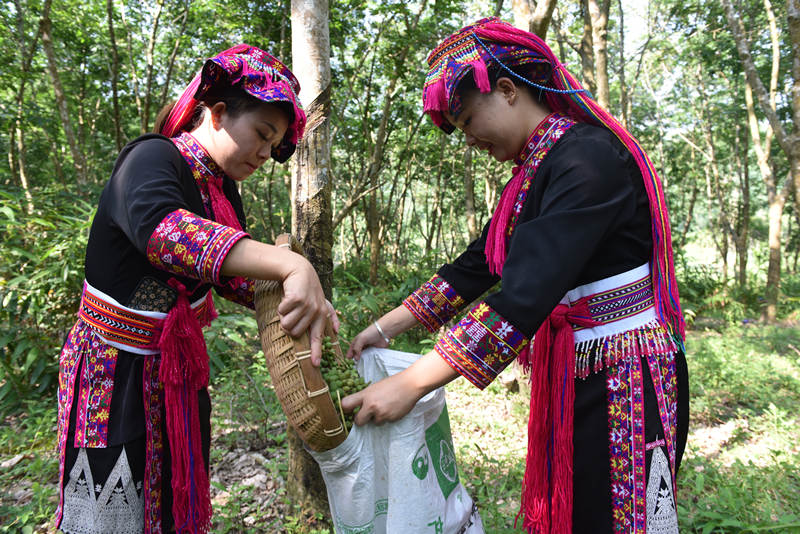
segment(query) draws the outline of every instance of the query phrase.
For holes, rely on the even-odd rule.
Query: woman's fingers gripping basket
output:
[[[342,443],[346,437],[353,415],[349,414],[349,422],[339,405],[339,399],[366,386],[355,370],[352,360],[343,358],[336,335],[334,322],[329,318],[325,333],[331,339],[324,344],[321,368],[312,364],[308,331],[294,339],[281,328],[278,307],[283,297],[283,287],[279,281],[257,281],[255,288],[255,304],[260,340],[275,391],[289,423],[312,450],[323,451],[333,448]],[[294,237],[284,233],[276,239],[276,245],[289,247],[298,254],[303,254],[302,249]]]

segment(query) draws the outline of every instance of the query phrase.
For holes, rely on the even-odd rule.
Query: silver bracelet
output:
[[[373,323],[376,328],[378,332],[382,337],[388,345],[390,343],[390,339],[384,332],[377,320]]]

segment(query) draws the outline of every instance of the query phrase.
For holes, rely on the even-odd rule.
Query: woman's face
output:
[[[289,124],[288,114],[277,106],[266,103],[233,117],[226,111],[224,103],[218,103],[210,108],[212,121],[211,138],[211,146],[206,148],[211,156],[227,175],[236,180],[244,180],[271,157],[271,152],[281,143]]]
[[[494,89],[488,93],[482,93],[475,89],[466,91],[462,96],[462,110],[457,118],[446,112],[444,117],[465,134],[467,145],[476,147],[487,152],[498,161],[506,161],[514,159],[521,151],[530,131],[528,118],[520,106],[520,90],[515,85],[501,81],[509,79],[501,78]]]

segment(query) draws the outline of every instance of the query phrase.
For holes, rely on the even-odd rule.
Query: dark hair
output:
[[[221,84],[209,90],[195,109],[190,121],[184,126],[183,130],[192,130],[200,123],[204,110],[219,102],[224,102],[226,106],[226,112],[234,119],[242,114],[256,109],[265,104],[273,105],[284,111],[289,116],[290,120],[293,115],[293,110],[290,103],[281,101],[265,102],[247,93],[239,86],[233,86],[226,84]],[[173,100],[160,109],[153,127],[153,132],[160,134],[177,100]]]

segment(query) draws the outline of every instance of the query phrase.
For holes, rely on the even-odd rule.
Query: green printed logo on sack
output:
[[[412,471],[417,478],[421,480],[425,479],[428,473],[429,465],[429,459],[426,444],[422,444],[416,453],[412,463]]]
[[[449,419],[446,404],[440,416],[435,423],[426,429],[425,434],[427,452],[422,446],[417,452],[412,462],[412,471],[421,481],[427,476],[429,460],[433,465],[438,483],[446,500],[457,485],[459,481],[451,435]],[[428,455],[430,453],[430,461]]]
[[[375,530],[374,521],[370,521],[363,525],[357,526],[344,524],[338,516],[335,522],[336,524],[337,532],[344,534],[374,534]],[[385,515],[388,511],[388,499],[380,499],[375,502],[375,509],[374,516]]]

